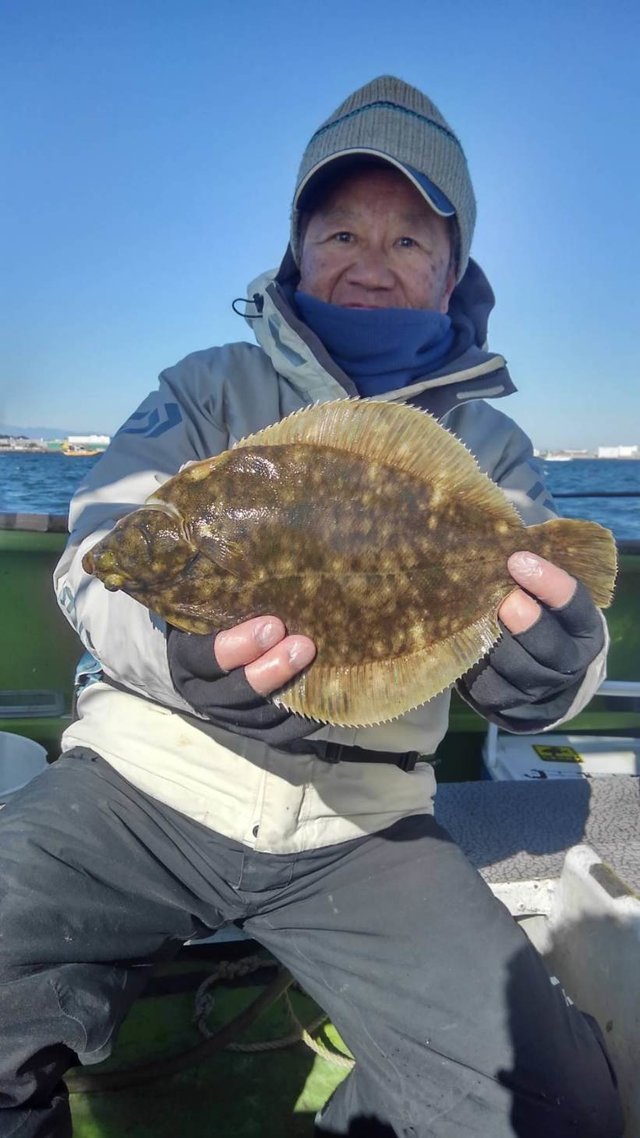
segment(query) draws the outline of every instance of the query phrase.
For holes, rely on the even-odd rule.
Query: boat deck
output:
[[[538,948],[551,975],[557,978],[570,998],[600,1024],[618,1079],[627,1122],[625,1138],[636,1138],[640,1132],[640,1084],[636,1076],[640,1057],[640,969],[640,777],[629,775],[612,775],[602,777],[442,784],[436,797],[436,815]]]
[[[537,781],[485,781],[441,784],[436,797],[436,816],[489,883],[553,879],[559,878],[567,849],[585,842],[610,866],[626,885],[640,894],[640,778],[616,775],[602,778]]]

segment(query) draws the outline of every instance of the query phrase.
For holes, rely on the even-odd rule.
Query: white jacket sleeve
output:
[[[187,462],[202,459],[226,449],[229,441],[221,412],[224,394],[217,389],[208,363],[211,353],[198,353],[160,375],[159,390],[149,395],[114,437],[107,451],[93,468],[72,499],[69,521],[70,539],[54,574],[54,587],[61,608],[87,648],[98,660],[107,674],[137,693],[178,709],[191,710],[173,688],[167,664],[164,621],[122,592],[108,592],[99,580],[85,573],[81,564],[84,553],[113,528],[117,520],[134,509]]]

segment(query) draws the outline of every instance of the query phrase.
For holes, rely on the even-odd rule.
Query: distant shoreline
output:
[[[5,447],[0,444],[0,455],[16,454],[18,455],[31,454],[54,455],[62,455],[66,457],[96,457],[104,454],[106,449],[92,451],[89,453],[80,452],[76,453],[63,450],[61,446],[17,446]]]

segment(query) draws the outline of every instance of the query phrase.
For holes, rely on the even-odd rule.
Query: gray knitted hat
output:
[[[299,229],[306,196],[312,183],[317,184],[317,175],[334,161],[364,154],[387,161],[401,170],[423,195],[431,207],[443,216],[455,216],[459,230],[460,252],[457,270],[458,280],[462,277],[467,265],[476,216],[476,204],[465,157],[460,142],[434,104],[417,89],[394,77],[382,76],[371,81],[348,97],[313,135],[304,153],[298,174],[293,203],[291,234],[291,247],[295,260],[299,263]]]

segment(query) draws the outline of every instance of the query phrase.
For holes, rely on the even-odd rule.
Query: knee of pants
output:
[[[81,1061],[97,1062],[110,1055],[113,1038],[134,1000],[144,985],[148,969],[129,970],[106,964],[65,964],[25,975],[0,987],[0,1036],[6,1040],[15,1038],[19,1051],[28,1050],[34,1053],[44,1046],[61,1042],[79,1056]]]
[[[66,1019],[67,1030],[76,1032],[76,1042],[67,1042],[83,1061],[98,1062],[110,1055],[114,1037],[136,997],[144,986],[151,967],[139,967],[134,971],[111,965],[81,964],[65,966],[52,981],[61,1010]]]
[[[506,1075],[496,1081],[487,1078],[474,1086],[473,1093],[466,1093],[460,1086],[446,1090],[443,1084],[440,1102],[425,1099],[418,1084],[404,1094],[401,1103],[393,1086],[374,1087],[358,1066],[339,1086],[315,1118],[316,1135],[344,1135],[353,1138],[430,1138],[468,1132],[479,1133],[479,1119],[482,1132],[495,1138],[607,1138],[623,1138],[624,1122],[614,1076],[596,1032],[597,1050],[589,1057],[584,1079],[576,1079],[565,1088],[542,1094],[535,1078],[525,1086]]]

